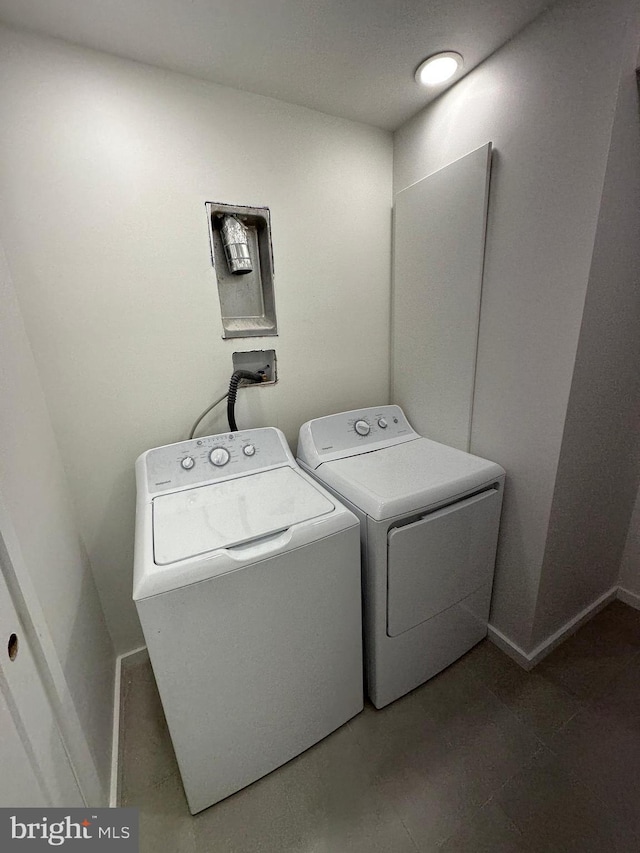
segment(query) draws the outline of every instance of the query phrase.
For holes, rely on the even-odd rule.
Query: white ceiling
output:
[[[62,38],[74,43],[355,120],[393,130],[434,97],[414,83],[414,69],[428,55],[446,49],[463,53],[466,72],[478,64],[548,6],[551,0],[0,0],[0,20],[7,24]]]

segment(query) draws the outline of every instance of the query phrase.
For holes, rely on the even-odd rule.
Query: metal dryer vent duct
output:
[[[247,237],[247,229],[235,216],[225,215],[222,220],[221,230],[222,240],[229,271],[234,275],[242,275],[251,273],[253,269]]]

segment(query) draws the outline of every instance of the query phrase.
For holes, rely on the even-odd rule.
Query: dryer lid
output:
[[[375,520],[381,520],[403,515],[438,504],[499,480],[505,473],[503,468],[495,463],[425,438],[419,439],[348,458],[324,463],[313,473],[323,482]]]
[[[153,501],[153,530],[154,562],[158,565],[165,565],[210,552],[247,543],[332,512],[335,505],[316,488],[291,467],[286,466],[251,475],[156,497]]]

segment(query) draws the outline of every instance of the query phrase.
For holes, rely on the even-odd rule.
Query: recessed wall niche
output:
[[[223,338],[260,337],[277,335],[277,330],[273,278],[273,263],[269,209],[207,202],[206,206],[208,218],[212,261],[216,276],[220,302],[223,331]]]

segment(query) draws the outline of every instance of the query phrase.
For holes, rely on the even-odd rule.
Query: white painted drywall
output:
[[[138,646],[143,641],[131,599],[135,457],[145,449],[185,438],[193,420],[229,384],[232,351],[276,347],[280,380],[275,387],[241,390],[236,418],[241,426],[279,425],[294,446],[300,424],[313,416],[388,401],[390,234],[392,138],[388,132],[72,46],[4,29],[0,33],[0,189],[3,199],[0,220],[6,251],[109,627],[119,652]],[[210,260],[205,201],[269,206],[272,223],[278,338],[222,341],[218,297]],[[202,426],[208,432],[227,430],[223,407]]]
[[[394,202],[391,360],[391,400],[402,407],[416,431],[434,440],[468,451],[470,443],[477,346],[480,312],[491,153],[490,142],[396,194]]]
[[[557,4],[395,134],[394,186],[396,192],[490,139],[494,146],[471,446],[473,452],[502,463],[508,474],[492,614],[493,625],[524,650],[531,650],[534,617],[558,463],[589,274],[612,125],[626,23],[631,3],[624,0],[603,4],[570,1]]]
[[[635,25],[628,29],[628,43],[620,53],[624,59],[585,304],[559,462],[535,619],[534,645],[560,629],[570,616],[582,610],[616,584],[640,476],[640,105],[635,69],[640,39],[640,7],[636,14]]]
[[[77,530],[64,471],[42,390],[3,252],[0,250],[0,473],[0,493],[3,505],[18,543],[20,554],[11,549],[25,564],[50,636],[73,704],[72,712],[78,719],[93,760],[92,775],[96,774],[103,791],[91,804],[107,805],[109,792],[115,656],[86,554]],[[68,747],[73,755],[78,745],[73,744]]]

